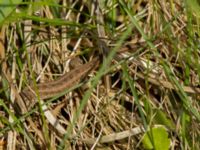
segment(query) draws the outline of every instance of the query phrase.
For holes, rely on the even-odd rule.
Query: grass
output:
[[[199,98],[200,92],[199,83],[200,71],[199,58],[200,38],[199,13],[198,8],[200,8],[198,1],[194,0],[163,2],[165,1],[126,1],[120,0],[100,1],[100,3],[75,1],[73,3],[68,1],[46,1],[39,2],[17,2],[18,6],[12,5],[7,10],[2,1],[0,5],[1,11],[0,21],[1,29],[0,55],[1,59],[0,120],[0,127],[1,147],[10,149],[14,147],[28,149],[75,149],[79,148],[88,149],[160,149],[160,144],[163,149],[200,149],[199,137],[200,133],[200,117]],[[57,96],[45,101],[52,112],[66,130],[62,137],[48,122],[41,109],[35,107],[24,115],[18,115],[12,104],[17,97],[17,93],[33,82],[37,83],[55,79],[68,70],[68,59],[78,56],[86,62],[98,53],[98,55],[106,54],[99,68],[91,73],[85,80]],[[33,121],[35,129],[30,123],[27,118]]]

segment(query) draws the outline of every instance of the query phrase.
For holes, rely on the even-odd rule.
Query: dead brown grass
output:
[[[170,68],[176,78],[191,101],[193,108],[199,110],[199,74],[198,70],[199,66],[199,48],[192,44],[199,39],[192,39],[187,26],[188,19],[186,15],[182,1],[151,1],[141,0],[133,3],[129,2],[129,6],[137,18],[139,24],[156,49],[152,49],[144,39],[136,27],[133,28],[120,47],[112,61],[111,65],[106,68],[107,73],[99,80],[82,112],[72,126],[72,130],[69,134],[68,138],[64,139],[48,122],[36,108],[29,116],[34,123],[34,127],[27,121],[19,121],[20,116],[15,116],[13,121],[11,115],[14,111],[10,102],[15,100],[15,91],[20,92],[25,86],[33,81],[42,82],[53,80],[68,70],[69,60],[77,55],[86,62],[88,60],[98,52],[101,54],[105,47],[108,52],[115,48],[123,34],[131,24],[131,20],[121,7],[119,2],[115,3],[111,5],[113,1],[108,1],[105,6],[93,3],[81,1],[60,1],[60,7],[45,5],[41,5],[37,12],[28,12],[27,16],[23,16],[24,20],[21,19],[12,23],[6,24],[1,28],[1,39],[0,50],[2,70],[1,79],[1,99],[6,107],[0,106],[0,112],[1,120],[0,124],[1,132],[1,138],[0,147],[11,149],[15,147],[19,149],[59,149],[60,143],[64,143],[66,149],[143,149],[141,141],[145,130],[145,126],[140,114],[138,108],[123,71],[123,64],[127,65],[129,75],[135,82],[138,97],[148,127],[152,127],[161,124],[167,128],[171,142],[170,149],[196,149],[200,148],[199,138],[200,132],[199,122],[181,100],[178,89],[169,77],[164,69],[161,62],[164,60],[168,62]],[[58,118],[63,127],[67,129],[71,125],[85,93],[91,86],[89,79],[96,75],[97,70],[90,74],[82,86],[53,101],[49,102],[49,107],[56,118]],[[155,110],[161,110],[169,120],[170,124],[157,120]],[[20,122],[25,122],[28,130],[24,130],[24,125]],[[35,19],[33,16],[40,18],[46,18],[46,20]],[[9,107],[9,112],[4,109]],[[190,53],[186,50],[191,49]],[[102,45],[101,41],[106,44]]]

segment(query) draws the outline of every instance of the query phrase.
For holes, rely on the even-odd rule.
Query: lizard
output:
[[[26,87],[19,93],[20,97],[17,102],[17,103],[20,108],[22,113],[26,113],[27,112],[37,103],[39,97],[42,100],[48,99],[53,97],[63,92],[68,89],[72,88],[75,84],[77,84],[93,70],[99,65],[100,61],[99,57],[95,57],[94,59],[87,63],[80,65],[75,64],[73,67],[75,68],[71,70],[72,71],[66,73],[62,76],[55,80],[44,83],[37,84],[36,86],[32,86]],[[51,125],[62,135],[65,133],[65,129],[58,123],[58,121],[52,114],[45,104],[42,107],[44,114]],[[43,105],[43,101],[41,101],[42,103]],[[72,61],[75,62],[77,61]]]
[[[99,58],[97,57],[96,56],[93,60],[85,64],[81,65],[79,65],[73,69],[69,72],[65,73],[64,75],[60,77],[56,80],[51,81],[44,83],[36,84],[38,85],[34,86],[27,87],[21,91],[20,95],[23,97],[24,101],[25,104],[28,110],[34,106],[37,101],[37,93],[39,97],[39,98],[43,100],[46,99],[53,97],[72,87],[76,84],[95,68],[99,63]]]

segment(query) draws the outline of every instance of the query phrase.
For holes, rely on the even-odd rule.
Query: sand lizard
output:
[[[56,80],[38,84],[35,86],[26,87],[25,89],[20,92],[20,96],[18,96],[17,104],[20,108],[21,109],[21,113],[23,114],[30,110],[37,102],[38,98],[35,91],[37,90],[39,95],[39,98],[42,100],[50,98],[55,96],[72,87],[85,77],[93,70],[99,65],[100,61],[99,57],[95,57],[94,59],[89,62],[82,65],[79,65],[73,69],[69,72],[65,73],[64,75],[60,77]],[[62,135],[65,133],[65,129],[58,123],[58,121],[52,114],[44,104],[42,107],[44,114],[51,125]],[[44,103],[41,100],[42,104]],[[30,122],[33,124],[31,120]]]
[[[91,61],[85,64],[81,65],[78,66],[69,72],[60,77],[56,80],[38,84],[37,84],[34,89],[34,86],[27,87],[19,94],[21,95],[28,110],[32,107],[34,106],[37,101],[37,97],[36,93],[38,94],[40,99],[47,99],[57,95],[68,89],[72,87],[76,84],[95,68],[99,63],[99,58],[97,57]],[[36,92],[37,90],[38,92],[38,93]]]

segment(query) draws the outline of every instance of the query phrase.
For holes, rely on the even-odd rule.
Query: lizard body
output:
[[[81,65],[78,66],[69,72],[65,73],[64,75],[60,77],[56,80],[38,84],[35,86],[26,87],[20,94],[21,95],[28,110],[32,107],[34,106],[37,101],[37,93],[39,97],[39,98],[43,100],[43,99],[47,99],[57,95],[68,89],[72,87],[76,84],[94,69],[98,66],[99,62],[99,58],[97,57],[91,61],[85,64]]]

